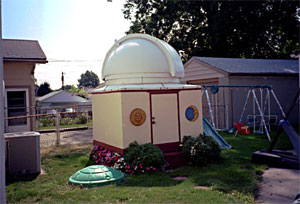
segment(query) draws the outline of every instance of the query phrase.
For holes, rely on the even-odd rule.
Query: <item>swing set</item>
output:
[[[277,122],[277,115],[271,113],[271,95],[278,106],[283,119],[286,116],[281,105],[278,99],[271,86],[267,85],[254,85],[250,86],[244,85],[204,85],[202,95],[205,94],[207,100],[209,111],[210,122],[215,129],[219,129],[219,118],[220,116],[218,108],[223,107],[224,109],[223,113],[224,123],[226,127],[223,130],[233,133],[236,128],[235,135],[240,134],[249,134],[250,130],[248,126],[244,126],[242,122],[246,115],[248,125],[254,128],[253,129],[254,134],[266,134],[270,142],[271,140],[269,133],[271,129],[271,125],[275,125]],[[229,116],[229,110],[228,105],[225,104],[225,89],[228,89],[227,96],[229,99],[232,122],[235,126],[235,129],[233,128],[229,129],[228,120]],[[222,88],[223,105],[219,105],[220,100],[218,94],[219,93]],[[251,102],[250,100],[252,94],[252,114],[247,114]],[[240,101],[244,98],[242,109],[240,112]],[[209,95],[208,90],[210,87],[211,97]],[[244,90],[244,97],[242,95],[242,91],[240,90]],[[235,98],[234,95],[234,89],[235,91]],[[257,91],[259,97],[257,97]],[[234,98],[236,99],[234,104]]]

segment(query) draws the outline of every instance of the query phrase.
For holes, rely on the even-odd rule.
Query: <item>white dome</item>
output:
[[[138,84],[161,83],[179,83],[179,77],[184,77],[184,68],[181,60],[175,49],[165,42],[146,34],[130,34],[117,41],[110,49],[107,54],[103,63],[102,72],[102,77],[106,82],[106,84]]]

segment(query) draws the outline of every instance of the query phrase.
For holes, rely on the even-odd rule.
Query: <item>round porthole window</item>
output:
[[[199,113],[197,107],[193,105],[191,105],[188,107],[187,108],[185,112],[186,119],[192,122],[196,120],[197,120],[197,119],[199,115]]]
[[[136,126],[140,126],[141,125],[145,122],[146,118],[146,114],[145,113],[142,109],[138,108],[135,108],[135,109],[131,111],[130,118],[131,123]]]

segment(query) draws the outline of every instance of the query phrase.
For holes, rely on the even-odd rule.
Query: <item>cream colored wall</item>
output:
[[[121,93],[110,93],[108,94],[93,94],[92,97],[93,124],[93,140],[107,144],[116,147],[123,149],[123,142],[122,135],[123,137],[122,126],[122,120],[121,97]]]
[[[33,79],[31,78],[31,74],[34,68],[34,63],[16,63],[10,62],[12,63],[7,62],[4,62],[4,75],[5,85],[12,86],[14,86],[33,85],[34,83]]]
[[[189,90],[187,91],[180,91],[179,94],[180,117],[181,131],[181,138],[183,139],[184,136],[195,136],[193,137],[199,136],[200,133],[203,133],[202,109],[202,107],[201,90]],[[189,106],[192,105],[196,106],[199,112],[199,116],[198,119],[192,122],[186,119],[185,114],[185,112],[188,106]]]
[[[151,131],[150,110],[149,93],[145,92],[124,92],[120,95],[122,95],[122,115],[123,139],[123,148],[126,148],[131,142],[136,141],[140,144],[149,143],[151,142]],[[130,112],[136,108],[139,108],[143,110],[146,114],[146,119],[144,123],[140,126],[135,126],[131,123],[130,118]]]
[[[28,88],[29,96],[29,104],[26,106],[35,106],[35,91],[34,80],[31,75],[34,73],[35,65],[35,63],[15,62],[4,62],[4,69],[3,76],[5,83],[6,88]],[[34,118],[31,118],[31,130],[35,130],[35,122]],[[30,114],[34,114],[35,112],[34,108],[29,110]]]

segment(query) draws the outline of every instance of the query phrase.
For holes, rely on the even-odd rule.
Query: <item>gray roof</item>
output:
[[[30,40],[25,40],[7,39],[3,39],[3,60],[6,61],[32,61],[42,63],[47,63],[46,56],[40,46],[38,41]]]
[[[87,100],[83,98],[68,92],[63,90],[59,90],[61,91],[54,91],[41,97],[37,98],[37,101],[48,103],[72,103],[83,102],[87,102]]]
[[[192,57],[199,60],[216,68],[226,72],[230,74],[298,74],[299,72],[298,64],[298,60],[293,60],[271,59],[252,59],[230,58],[223,58],[203,57]]]

